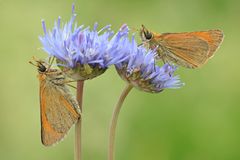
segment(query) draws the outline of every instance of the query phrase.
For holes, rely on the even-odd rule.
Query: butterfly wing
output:
[[[67,133],[71,127],[72,125],[76,123],[80,116],[80,112],[78,109],[79,107],[75,99],[73,98],[68,89],[65,85],[58,85],[45,80],[46,81],[41,81],[40,86],[40,96],[41,118],[41,135],[42,143],[46,146],[50,146],[55,143],[61,141]]]
[[[166,33],[156,36],[156,39],[158,39],[158,42],[161,47],[167,59],[176,63],[179,65],[184,66],[190,68],[196,68],[202,66],[213,54],[220,44],[222,40],[223,35],[221,31],[217,30],[212,30],[208,31],[195,32],[177,33]]]
[[[209,56],[209,58],[213,56],[214,52],[218,49],[223,40],[224,36],[223,32],[220,30],[208,30],[210,31],[195,32],[191,32],[190,34],[197,37],[202,39],[208,43],[210,51],[209,49],[208,58]]]

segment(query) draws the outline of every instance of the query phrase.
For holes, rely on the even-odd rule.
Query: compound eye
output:
[[[152,33],[148,32],[144,32],[145,38],[148,40],[152,39]]]
[[[44,72],[48,69],[42,64],[41,63],[38,67],[38,71],[40,72]]]

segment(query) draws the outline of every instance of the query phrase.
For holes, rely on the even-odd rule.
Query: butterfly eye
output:
[[[38,69],[39,72],[44,72],[48,69],[42,64],[39,64]]]
[[[148,40],[152,39],[152,33],[151,33],[147,31],[148,32],[144,32],[145,38]]]

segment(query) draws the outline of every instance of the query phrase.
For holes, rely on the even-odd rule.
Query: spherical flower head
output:
[[[175,69],[176,71],[176,66],[168,65],[170,64],[164,64],[162,67],[156,66],[154,58],[156,54],[155,51],[149,50],[148,50],[142,46],[138,47],[133,37],[132,43],[128,43],[131,44],[127,47],[130,56],[124,61],[120,63],[115,65],[118,73],[123,80],[142,91],[153,93],[157,93],[162,91],[163,89],[168,88],[178,88],[182,86],[184,84],[180,82],[180,81],[178,76],[173,76]]]
[[[69,22],[61,26],[61,18],[59,17],[52,30],[47,32],[46,26],[44,21],[42,21],[44,35],[40,37],[40,41],[42,42],[43,46],[43,50],[47,52],[51,56],[56,57],[56,61],[58,66],[71,78],[75,80],[82,80],[91,79],[104,73],[109,66],[113,64],[119,63],[126,59],[128,55],[121,53],[121,48],[118,44],[123,38],[128,36],[128,27],[125,25],[122,26],[118,32],[114,35],[110,28],[110,24],[97,31],[98,25],[96,22],[92,30],[90,27],[77,26],[74,22],[76,17],[73,10],[73,14]]]

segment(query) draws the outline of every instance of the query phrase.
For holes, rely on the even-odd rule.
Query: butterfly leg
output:
[[[70,84],[65,84],[68,85],[68,86],[73,88],[76,89],[78,88]]]
[[[139,47],[145,44],[141,43],[137,45],[139,46],[137,47]]]
[[[73,89],[78,89],[76,87],[68,83],[77,82],[74,80],[64,80],[66,81],[62,82],[70,87],[75,88]]]

